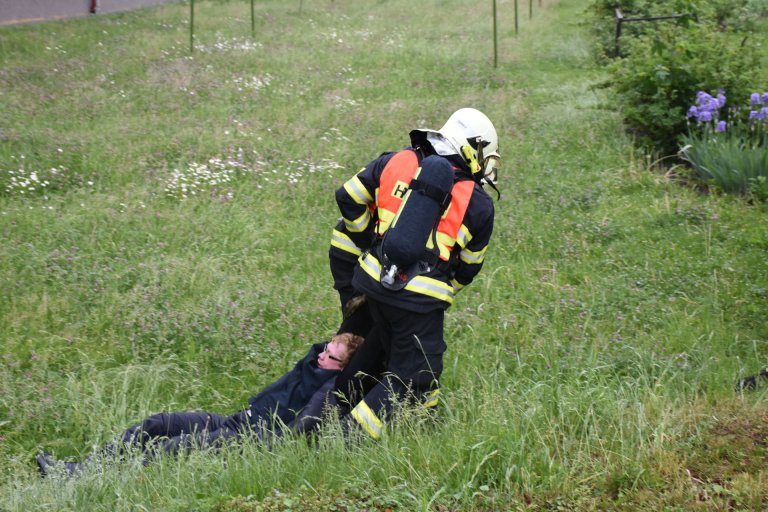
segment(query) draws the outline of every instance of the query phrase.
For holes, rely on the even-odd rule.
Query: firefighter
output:
[[[331,245],[331,270],[344,307],[350,297],[364,295],[374,329],[366,334],[365,351],[359,351],[337,380],[337,388],[346,393],[354,379],[353,371],[376,375],[382,361],[387,373],[364,388],[364,400],[349,404],[351,417],[373,438],[381,437],[386,416],[396,403],[413,396],[429,408],[437,404],[438,386],[446,344],[443,337],[444,312],[452,303],[456,294],[471,282],[481,269],[493,229],[494,205],[482,185],[489,184],[496,192],[495,179],[500,160],[496,130],[486,115],[474,108],[462,108],[452,114],[440,130],[418,129],[410,132],[411,146],[398,152],[384,153],[336,190],[336,200],[343,220],[334,230]],[[446,165],[450,174],[447,194],[432,177],[445,172]],[[417,254],[417,261],[398,262],[395,255]]]

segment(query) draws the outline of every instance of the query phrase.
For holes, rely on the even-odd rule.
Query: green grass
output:
[[[0,366],[0,510],[671,510],[760,510],[768,501],[765,465],[765,392],[734,393],[733,382],[768,365],[768,288],[766,206],[690,190],[637,156],[599,85],[606,77],[592,59],[585,28],[578,23],[588,0],[545,1],[514,35],[512,1],[500,1],[499,66],[494,70],[490,2],[384,0],[297,2],[257,1],[256,38],[251,40],[248,1],[196,1],[196,51],[189,54],[188,4],[37,25],[0,28],[0,330],[4,350]],[[148,414],[165,410],[207,410],[227,414],[243,407],[248,396],[287,370],[311,342],[330,336],[340,319],[327,261],[329,233],[338,216],[333,197],[334,188],[381,152],[407,146],[407,131],[418,126],[436,127],[462,105],[486,111],[499,129],[503,165],[494,236],[483,272],[448,312],[443,402],[438,422],[417,416],[404,419],[379,443],[345,444],[332,434],[315,448],[293,438],[271,450],[253,443],[227,453],[200,452],[143,467],[136,461],[95,470],[74,481],[38,478],[33,458],[39,449],[77,458]],[[189,170],[212,159],[229,160],[226,182],[212,184],[212,174]],[[173,171],[198,182],[196,194],[183,198]],[[11,186],[11,178],[34,173],[46,187]]]

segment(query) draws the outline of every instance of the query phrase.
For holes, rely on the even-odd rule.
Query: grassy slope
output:
[[[516,38],[511,29],[512,1],[501,2],[500,67],[493,70],[488,5],[473,7],[455,0],[421,2],[430,23],[406,1],[310,3],[258,2],[256,43],[251,40],[247,2],[198,2],[197,52],[188,56],[187,6],[174,5],[141,12],[0,30],[0,185],[10,184],[10,170],[50,176],[49,191],[0,191],[0,330],[5,348],[0,375],[0,450],[8,468],[0,481],[1,507],[25,511],[37,505],[58,509],[207,509],[218,505],[245,510],[277,510],[333,504],[376,507],[476,509],[521,507],[636,508],[715,506],[734,500],[742,508],[757,508],[768,495],[762,468],[764,394],[733,395],[733,380],[765,365],[768,336],[764,319],[768,282],[765,210],[728,198],[699,196],[636,161],[614,113],[604,107],[600,71],[593,66],[578,18],[586,0],[547,1]],[[504,164],[494,241],[484,272],[449,312],[442,426],[432,431],[416,417],[379,444],[344,450],[333,440],[314,451],[295,441],[266,454],[256,445],[232,454],[195,454],[188,460],[109,468],[73,482],[38,481],[30,459],[39,448],[77,457],[144,415],[161,410],[236,411],[252,392],[286,370],[309,342],[328,335],[339,320],[325,255],[335,212],[332,190],[380,151],[402,147],[411,126],[437,126],[452,110],[470,104],[490,114],[500,132]],[[213,158],[239,157],[246,171],[185,201],[164,197],[172,171]]]

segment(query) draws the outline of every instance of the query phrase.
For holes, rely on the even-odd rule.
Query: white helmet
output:
[[[485,114],[473,108],[462,108],[453,113],[438,131],[430,130],[417,130],[426,133],[429,139],[431,134],[437,133],[442,136],[458,154],[463,156],[475,176],[493,184],[496,179],[497,170],[500,162],[500,156],[498,152],[498,136],[492,123]]]

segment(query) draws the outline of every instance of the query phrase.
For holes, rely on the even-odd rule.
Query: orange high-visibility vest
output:
[[[412,179],[416,177],[420,170],[416,153],[409,150],[404,150],[393,156],[386,165],[382,172],[376,198],[376,202],[378,209],[378,216],[377,235],[383,236],[402,205],[403,199]],[[439,258],[444,261],[448,261],[460,231],[466,211],[473,193],[475,183],[470,180],[463,180],[454,183],[451,194],[452,195],[450,204],[443,214],[437,228],[437,242],[439,250]],[[431,251],[434,247],[431,236],[425,249]]]

